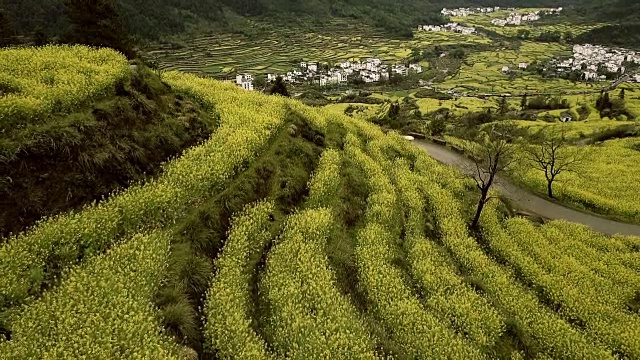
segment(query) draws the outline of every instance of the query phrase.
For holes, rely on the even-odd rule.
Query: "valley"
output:
[[[611,20],[626,0],[601,8],[601,2],[523,0],[517,9],[511,0],[497,1],[490,7],[463,0],[440,3],[428,1],[254,0],[222,1],[97,1],[102,7],[86,12],[96,1],[51,2],[8,2],[9,15],[32,7],[34,17],[17,21],[20,42],[0,42],[0,359],[489,359],[640,359],[640,52],[633,46],[581,42],[625,24]],[[43,20],[42,12],[62,5],[68,18]],[[130,38],[114,30],[117,15],[133,29]],[[34,23],[52,27],[27,36]],[[67,20],[76,37],[61,34]]]
[[[250,35],[231,35],[227,38],[217,36],[186,41],[179,50],[151,48],[149,54],[161,69],[193,72],[203,76],[232,81],[236,74],[245,74],[252,89],[261,90],[282,74],[292,93],[311,105],[327,107],[384,125],[390,103],[407,104],[407,114],[401,115],[402,130],[430,134],[429,124],[434,117],[447,114],[449,127],[460,127],[459,119],[470,113],[488,112],[485,123],[496,119],[519,121],[519,125],[531,130],[559,120],[571,121],[564,125],[566,132],[580,132],[575,144],[589,142],[594,133],[615,132],[632,136],[621,146],[606,147],[617,142],[615,134],[603,145],[590,145],[595,152],[611,154],[612,149],[618,149],[614,156],[623,159],[635,158],[638,126],[635,122],[640,102],[637,70],[640,64],[640,57],[632,50],[575,44],[574,37],[607,24],[581,21],[575,22],[560,9],[543,10],[532,8],[511,9],[496,7],[489,10],[480,8],[444,9],[443,14],[449,16],[454,30],[436,27],[414,30],[413,40],[390,39],[374,29],[336,20],[318,32],[311,23],[308,29],[270,29]],[[614,170],[614,164],[602,164],[575,175],[567,174],[558,177],[562,188],[559,199],[568,205],[626,221],[639,222],[637,210],[626,211],[637,203],[634,187],[608,182],[610,187],[599,188],[597,195],[584,190],[586,183],[604,181],[599,173],[605,169],[608,177]],[[544,194],[537,172],[515,171],[518,182],[540,194]],[[382,73],[376,68],[344,71],[346,63],[383,62]],[[616,108],[598,109],[597,101],[605,93],[612,98],[624,97],[624,103],[615,103]],[[444,131],[447,137],[473,138],[476,130],[463,125],[467,130]],[[629,205],[617,206],[615,196],[622,191],[628,192]],[[307,64],[335,69],[327,73],[307,72]],[[408,72],[397,72],[394,64],[411,67]],[[518,25],[500,23],[506,18],[518,20]],[[541,13],[534,20],[528,20],[527,14]],[[387,124],[391,129],[400,130],[397,125]]]

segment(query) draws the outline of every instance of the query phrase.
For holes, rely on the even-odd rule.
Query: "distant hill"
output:
[[[581,43],[592,43],[613,46],[617,46],[633,48],[640,48],[640,3],[636,0],[618,0],[612,3],[608,1],[598,0],[592,0],[587,6],[581,7],[580,12],[586,17],[598,21],[610,23],[610,25],[595,29],[576,37],[575,41]]]
[[[333,18],[347,18],[358,19],[387,31],[390,35],[409,36],[413,27],[419,23],[436,23],[443,20],[439,15],[439,10],[444,7],[483,5],[516,6],[551,6],[580,4],[578,0],[452,0],[448,1],[434,0],[117,0],[121,15],[133,33],[140,38],[153,39],[169,34],[175,34],[183,32],[193,25],[201,25],[223,28],[227,27],[239,18],[259,18],[264,21],[280,24],[307,19],[312,19],[317,23]],[[0,9],[5,8],[18,34],[29,34],[39,29],[51,36],[59,35],[67,26],[63,12],[62,0],[0,0]]]
[[[616,23],[628,24],[631,23],[640,23],[640,3],[636,0],[621,0],[613,1],[593,0],[592,11],[594,17],[600,20]]]

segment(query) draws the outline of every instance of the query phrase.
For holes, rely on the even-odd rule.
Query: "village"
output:
[[[488,14],[502,10],[500,7],[478,7],[476,8],[465,8],[451,9],[443,8],[440,13],[444,16],[457,17],[467,17],[474,14]],[[516,9],[513,8],[508,8],[512,11]]]
[[[519,26],[525,23],[530,23],[535,22],[541,19],[543,15],[550,15],[559,14],[564,9],[561,7],[557,8],[538,10],[525,14],[513,12],[505,19],[494,19],[490,22],[494,25],[503,27],[509,25],[515,26]]]
[[[472,35],[477,33],[476,28],[472,27],[463,26],[458,23],[453,22],[443,25],[418,25],[418,31],[441,32],[450,32],[459,33],[465,35]]]
[[[551,61],[550,65],[554,67],[559,74],[566,74],[577,71],[581,72],[581,80],[588,81],[604,81],[608,79],[606,73],[618,75],[623,75],[632,67],[640,64],[640,54],[634,51],[620,48],[615,49],[589,44],[579,45],[577,44],[573,46],[573,57],[566,59],[556,59]],[[640,83],[640,75],[635,74],[630,80]]]
[[[277,77],[281,76],[284,81],[290,84],[305,84],[316,85],[322,87],[334,85],[344,85],[349,83],[360,82],[368,84],[389,80],[390,76],[407,76],[411,73],[417,74],[422,72],[422,66],[416,63],[412,64],[386,64],[381,59],[375,58],[370,58],[364,61],[345,61],[333,67],[317,62],[308,62],[304,61],[300,63],[298,68],[281,75],[272,73],[266,75],[266,79],[267,83],[275,82]],[[241,73],[236,75],[236,85],[246,90],[253,91],[255,87],[255,76],[251,74],[243,74]]]

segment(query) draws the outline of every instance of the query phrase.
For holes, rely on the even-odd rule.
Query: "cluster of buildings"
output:
[[[509,25],[519,26],[525,23],[529,23],[534,22],[540,20],[542,15],[549,15],[558,14],[564,9],[561,7],[558,8],[539,10],[526,14],[522,14],[513,12],[505,19],[494,19],[490,22],[494,25],[503,27]]]
[[[384,80],[388,80],[391,74],[396,74],[400,76],[406,76],[412,73],[422,73],[422,66],[419,64],[384,64],[379,58],[370,58],[363,62],[357,61],[347,61],[331,67],[314,62],[301,62],[298,68],[290,71],[283,75],[273,74],[267,74],[266,82],[274,82],[278,76],[282,76],[284,81],[291,84],[298,84],[307,83],[322,86],[327,86],[337,84],[345,84],[358,78],[365,83],[376,83]],[[250,74],[238,74],[236,77],[236,84],[240,87],[246,90],[254,90],[254,77]]]
[[[521,70],[525,70],[529,67],[529,63],[523,62],[522,62],[518,64],[518,69]],[[513,71],[512,70],[509,66],[503,66],[501,70],[501,72],[505,73],[509,73]]]
[[[630,63],[636,64],[640,64],[640,53],[625,49],[612,49],[596,45],[586,44],[584,45],[574,45],[573,50],[573,55],[571,58],[562,60],[554,60],[550,63],[561,73],[566,73],[574,71],[581,71],[583,79],[587,81],[607,80],[607,77],[601,73],[601,69],[606,69],[608,72],[624,74],[626,71],[626,65]],[[637,76],[636,81],[640,80]]]
[[[478,7],[476,8],[465,8],[451,9],[443,8],[440,13],[444,16],[459,17],[466,17],[473,14],[488,14],[494,12],[502,10],[500,7]]]
[[[418,31],[441,32],[451,32],[460,33],[464,35],[471,35],[476,33],[476,28],[463,26],[457,23],[454,22],[443,25],[418,25]]]

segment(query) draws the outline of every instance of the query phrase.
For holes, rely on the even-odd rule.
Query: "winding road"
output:
[[[549,219],[563,219],[568,221],[586,225],[599,232],[610,235],[616,234],[640,236],[640,225],[631,224],[619,222],[571,209],[545,199],[531,192],[513,184],[503,176],[496,177],[496,186],[498,190],[516,204],[522,210],[536,214]],[[425,151],[431,156],[442,163],[456,167],[467,173],[474,167],[473,162],[465,156],[454,151],[445,146],[436,144],[428,141],[415,139],[417,140],[412,141],[415,146]]]

